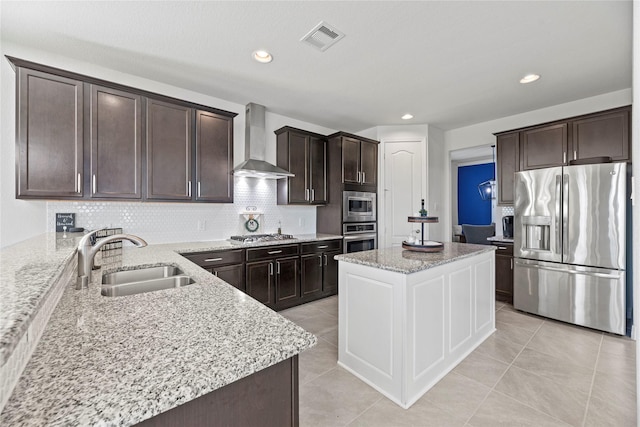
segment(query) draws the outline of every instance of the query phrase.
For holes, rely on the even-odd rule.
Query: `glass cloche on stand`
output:
[[[424,227],[425,223],[438,223],[439,221],[438,217],[431,217],[427,215],[427,212],[424,208],[424,199],[422,199],[421,204],[420,216],[408,216],[408,223],[421,223],[421,234],[419,239],[415,242],[402,241],[402,246],[405,250],[424,252],[438,252],[444,250],[444,245],[440,242],[428,240],[425,240],[424,235]]]

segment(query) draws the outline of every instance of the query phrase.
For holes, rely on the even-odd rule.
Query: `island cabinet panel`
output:
[[[144,427],[203,426],[259,426],[298,427],[299,420],[298,355],[234,382],[198,398],[137,424]]]
[[[195,152],[196,193],[195,200],[212,202],[233,203],[233,189],[234,185],[233,176],[233,118],[205,111],[196,111]]]
[[[278,204],[298,204],[303,205],[316,204],[326,204],[328,200],[327,173],[327,140],[325,136],[287,126],[275,131],[277,138],[277,166],[289,171],[296,176],[278,180]]]
[[[572,159],[577,160],[596,157],[611,157],[613,161],[631,161],[630,124],[630,107],[613,110],[599,114],[594,114],[571,122],[572,131],[571,140],[572,144],[571,149]]]
[[[192,199],[191,164],[191,156],[192,120],[193,112],[192,108],[148,98],[147,103],[147,199],[186,200]]]
[[[494,254],[492,250],[483,250],[460,257],[455,257],[448,263],[440,264],[442,254],[435,265],[428,254],[424,254],[423,270],[401,272],[392,270],[404,260],[400,248],[377,249],[380,268],[349,261],[349,254],[341,254],[339,265],[339,365],[353,373],[403,408],[408,408],[467,356],[495,331],[495,297]],[[454,253],[461,244],[446,243],[445,253]]]
[[[90,164],[89,185],[91,197],[141,199],[142,157],[142,96],[98,85],[90,85],[90,122]]]
[[[522,131],[521,136],[523,160],[522,169],[527,170],[558,166],[561,166],[567,162],[568,138],[568,127],[567,123],[560,123],[558,124],[548,125]]]
[[[17,87],[17,119],[16,164],[17,168],[16,197],[21,198],[26,197],[78,198],[83,196],[83,85],[81,81],[19,67]]]
[[[512,205],[514,201],[514,174],[520,170],[519,135],[518,131],[505,134],[497,135],[497,166],[498,188],[498,205]]]

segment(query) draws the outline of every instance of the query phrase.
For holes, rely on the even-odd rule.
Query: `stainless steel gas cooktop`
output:
[[[287,234],[280,234],[275,233],[271,234],[252,234],[236,236],[231,236],[230,240],[236,241],[244,243],[265,242],[282,240],[286,240],[295,239],[293,235]]]

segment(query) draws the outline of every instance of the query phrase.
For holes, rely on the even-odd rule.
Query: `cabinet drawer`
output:
[[[509,244],[499,243],[498,242],[492,244],[497,247],[496,254],[497,255],[509,256],[513,256],[513,244]]]
[[[281,245],[265,247],[253,249],[247,249],[247,261],[253,261],[262,259],[277,258],[298,254],[298,244],[293,245]]]
[[[333,240],[329,241],[322,241],[318,242],[308,243],[301,244],[301,253],[304,254],[323,252],[328,251],[337,250],[341,249],[341,245],[342,241],[340,240]]]
[[[188,254],[184,254],[183,256],[202,267],[207,266],[216,266],[230,264],[238,264],[243,262],[243,252],[242,248],[237,250],[219,251]]]

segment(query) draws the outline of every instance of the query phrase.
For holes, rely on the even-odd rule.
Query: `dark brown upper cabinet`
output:
[[[568,140],[568,123],[559,123],[521,131],[523,170],[536,169],[563,165],[567,163]]]
[[[327,171],[327,138],[321,135],[289,127],[284,127],[275,131],[277,138],[277,166],[287,170],[296,176],[278,180],[278,204],[326,204],[328,200]]]
[[[342,148],[342,184],[348,185],[352,187],[357,186],[369,186],[371,191],[375,191],[377,185],[378,155],[378,143],[379,142],[343,132],[339,132],[329,136],[330,144],[340,144]]]
[[[199,201],[232,203],[234,183],[233,178],[233,118],[205,111],[196,111],[195,171],[196,190],[195,199]]]
[[[238,114],[153,93],[7,56],[17,73],[16,148],[16,198],[74,199],[79,198],[105,200],[115,199],[165,201],[233,202],[233,118]]]
[[[630,107],[619,108],[598,114],[593,114],[586,117],[571,121],[571,158],[575,160],[604,156],[611,157],[613,161],[620,161],[631,162],[630,127]]]
[[[141,192],[142,164],[142,97],[131,93],[96,85],[90,85],[90,142],[90,196],[98,198],[118,198],[139,199],[143,196]]]
[[[631,106],[613,109],[561,120],[554,122],[495,134],[497,138],[497,154],[499,205],[513,205],[513,174],[519,170],[525,170],[570,165],[572,160],[609,157],[614,161],[631,162],[631,147],[630,126]]]
[[[497,159],[498,193],[498,205],[511,205],[514,201],[514,173],[520,170],[519,145],[519,132],[512,132],[510,133],[497,135]]]
[[[192,164],[192,128],[193,110],[188,107],[151,99],[147,99],[147,137],[146,141],[147,159],[147,198],[165,200],[192,200]]]
[[[76,80],[20,67],[17,72],[17,87],[16,194],[17,198],[37,197],[42,198],[79,198],[83,196],[83,81]]]

